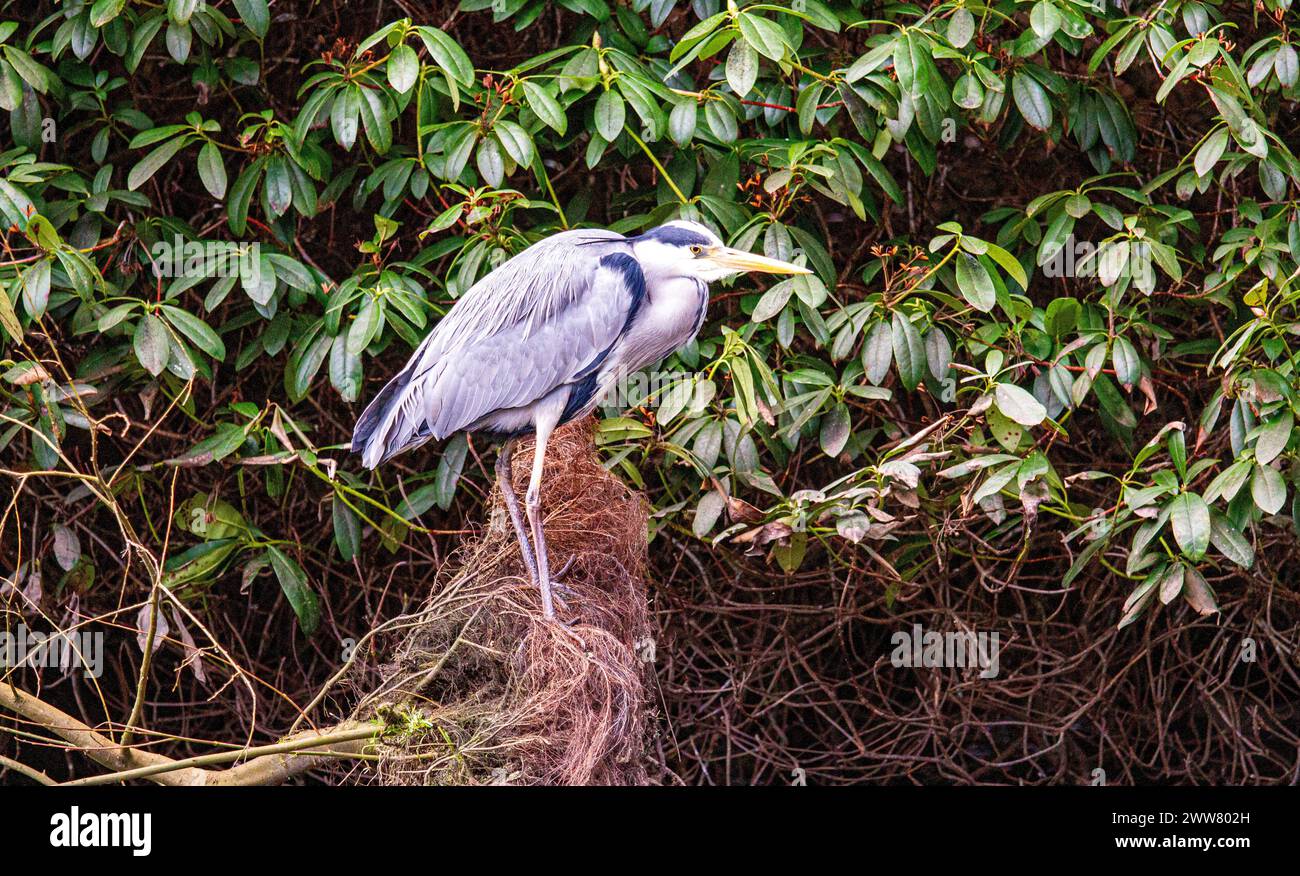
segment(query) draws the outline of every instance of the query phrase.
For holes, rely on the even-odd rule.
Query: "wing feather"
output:
[[[606,353],[628,324],[645,294],[645,280],[623,237],[608,231],[571,231],[549,237],[499,267],[465,293],[419,347],[405,368],[389,382],[358,420],[352,446],[368,468],[431,438],[439,439],[473,427],[495,411],[526,406],[579,377]]]

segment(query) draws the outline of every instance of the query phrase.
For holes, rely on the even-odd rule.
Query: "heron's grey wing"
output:
[[[429,367],[460,347],[492,336],[510,326],[524,325],[527,335],[573,304],[588,290],[593,272],[603,256],[616,252],[630,252],[623,236],[607,230],[594,229],[563,232],[544,239],[508,260],[472,286],[438,324],[412,360]]]
[[[526,406],[596,367],[625,328],[645,294],[644,276],[620,236],[607,232],[578,231],[549,237],[498,268],[464,295],[421,346],[406,368],[388,384],[358,420],[352,450],[361,452],[368,468],[408,447],[467,428],[495,411]]]
[[[426,418],[435,436],[442,437],[470,427],[492,412],[528,406],[560,387],[579,380],[597,368],[625,328],[644,294],[644,280],[637,262],[628,254],[608,254],[600,259],[584,292],[567,307],[537,321],[515,323],[483,341],[464,345],[451,357],[426,398]]]

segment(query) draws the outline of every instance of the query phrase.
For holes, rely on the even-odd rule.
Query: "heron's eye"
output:
[[[691,253],[697,255],[701,253],[703,249],[703,247],[699,245],[690,245],[689,249]]]

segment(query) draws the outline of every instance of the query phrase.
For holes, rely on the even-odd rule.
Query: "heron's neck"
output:
[[[628,347],[625,363],[633,371],[659,361],[689,343],[698,332],[704,321],[708,299],[708,286],[702,281],[692,277],[674,277],[663,279],[647,278],[647,294],[626,336]]]

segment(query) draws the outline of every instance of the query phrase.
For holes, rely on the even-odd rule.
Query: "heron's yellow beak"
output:
[[[717,247],[705,257],[720,267],[735,271],[777,274],[809,274],[813,272],[805,267],[727,247]]]

